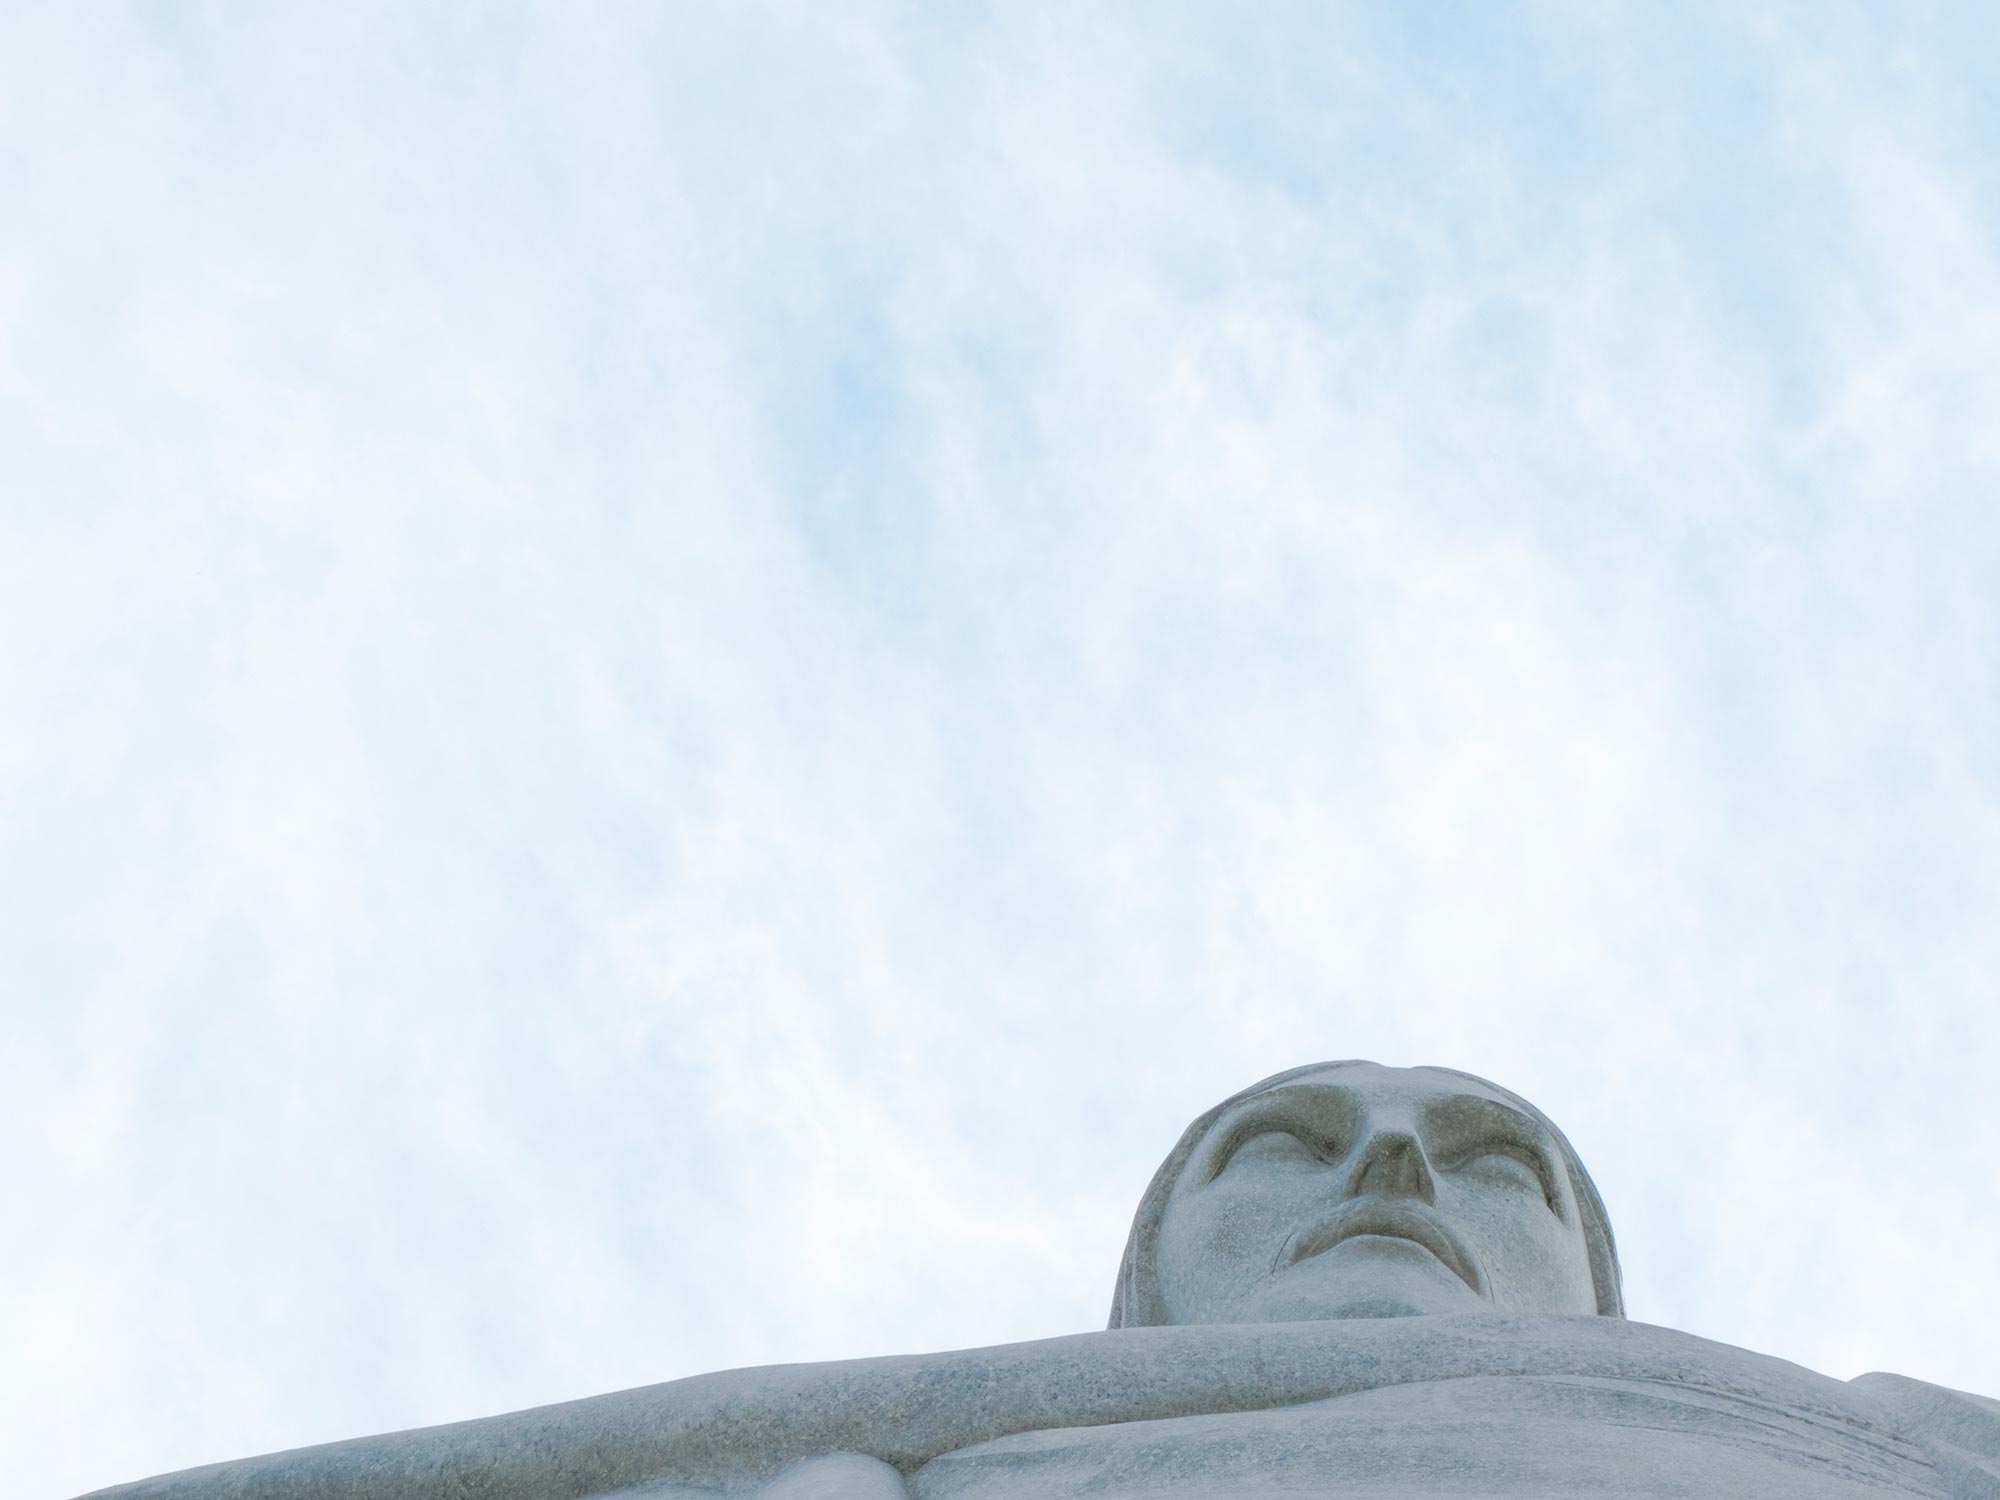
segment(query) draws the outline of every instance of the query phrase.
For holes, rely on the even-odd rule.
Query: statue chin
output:
[[[1292,1322],[1437,1315],[1491,1310],[1491,1305],[1426,1252],[1406,1253],[1402,1246],[1365,1250],[1355,1241],[1287,1269],[1253,1294],[1253,1306],[1234,1309],[1225,1321]]]

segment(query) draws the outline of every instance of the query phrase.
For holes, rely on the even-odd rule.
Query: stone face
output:
[[[1134,1243],[1132,1255],[1150,1255],[1159,1296],[1155,1321],[1175,1323],[1284,1321],[1502,1310],[1557,1315],[1596,1312],[1598,1299],[1584,1226],[1580,1173],[1553,1127],[1509,1093],[1459,1074],[1354,1063],[1284,1075],[1211,1114],[1169,1180],[1156,1182],[1152,1196],[1164,1193],[1151,1243]]]
[[[188,1500],[281,1495],[307,1500],[569,1500],[759,1496],[766,1500],[1026,1500],[1071,1495],[1189,1500],[1294,1495],[1562,1500],[1571,1496],[2000,1500],[2000,1403],[1887,1374],[1844,1383],[1759,1354],[1624,1320],[1615,1242],[1597,1190],[1564,1135],[1526,1100],[1468,1074],[1345,1063],[1291,1070],[1228,1099],[1189,1126],[1143,1195],[1119,1273],[1109,1330],[992,1349],[725,1372],[521,1413],[222,1464],[98,1493]]]

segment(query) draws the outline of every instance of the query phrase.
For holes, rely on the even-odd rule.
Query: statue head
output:
[[[1283,1072],[1229,1098],[1194,1121],[1155,1174],[1135,1216],[1112,1308],[1111,1326],[1282,1321],[1486,1311],[1520,1314],[1623,1314],[1616,1247],[1599,1193],[1563,1132],[1524,1099],[1473,1075],[1437,1067],[1393,1068],[1355,1061],[1312,1065]]]

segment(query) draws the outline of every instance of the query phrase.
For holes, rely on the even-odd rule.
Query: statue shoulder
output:
[[[1927,1451],[1943,1477],[1954,1485],[1954,1500],[2000,1500],[2000,1401],[1891,1373],[1870,1371],[1849,1382],[1850,1387],[1866,1397],[1883,1413],[1894,1431]]]

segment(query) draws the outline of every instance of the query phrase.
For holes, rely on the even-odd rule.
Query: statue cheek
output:
[[[1175,1205],[1164,1222],[1156,1248],[1156,1267],[1169,1309],[1184,1314],[1232,1296],[1265,1279],[1274,1260],[1290,1233],[1283,1205],[1267,1194],[1238,1191],[1204,1193],[1198,1201]]]
[[[1587,1255],[1578,1237],[1574,1244],[1570,1228],[1549,1217],[1546,1223],[1523,1223],[1507,1235],[1483,1239],[1476,1248],[1488,1277],[1490,1293],[1496,1306],[1518,1311],[1557,1314],[1595,1311],[1595,1297],[1590,1278]]]
[[[1262,1193],[1230,1205],[1230,1211],[1218,1215],[1219,1222],[1213,1242],[1216,1254],[1228,1257],[1234,1266],[1233,1280],[1248,1283],[1267,1276],[1285,1244],[1313,1221],[1313,1204],[1299,1204],[1283,1193]]]
[[[1255,1238],[1256,1221],[1248,1215],[1223,1213],[1209,1215],[1200,1238],[1193,1248],[1201,1281],[1212,1284],[1227,1284],[1242,1280],[1240,1269]]]

